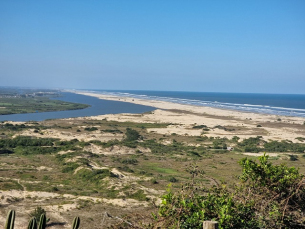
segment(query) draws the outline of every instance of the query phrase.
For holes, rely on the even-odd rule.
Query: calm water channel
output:
[[[156,108],[148,106],[139,105],[125,102],[102,100],[95,97],[87,96],[73,93],[63,92],[62,95],[64,96],[55,98],[55,99],[70,102],[81,103],[90,105],[90,107],[84,109],[78,110],[61,111],[51,112],[30,113],[24,114],[0,115],[0,121],[42,121],[48,119],[57,119],[78,117],[93,116],[107,114],[130,113],[142,113],[150,111],[157,109]]]

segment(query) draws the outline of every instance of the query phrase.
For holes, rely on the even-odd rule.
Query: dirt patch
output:
[[[35,168],[39,171],[45,170],[43,171],[51,171],[52,169],[52,168],[44,166],[40,166]]]
[[[265,154],[271,157],[285,156],[292,155],[299,155],[295,153],[241,153],[244,155],[256,157],[263,156]]]
[[[103,142],[104,142],[117,139],[117,140],[121,140],[123,136],[124,135],[118,134],[112,134],[96,132],[84,133],[73,133],[70,131],[61,131],[54,129],[43,130],[43,131],[37,133],[33,132],[36,130],[32,129],[29,129],[22,132],[18,133],[18,135],[29,136],[34,136],[40,138],[56,138],[69,141],[74,139],[78,139],[80,141],[89,141],[98,139]]]
[[[112,155],[119,155],[134,154],[136,153],[136,149],[128,148],[130,147],[121,146],[117,146],[117,145],[106,148],[101,147],[94,144],[90,144],[90,146],[85,147],[84,150],[91,152],[95,154]]]

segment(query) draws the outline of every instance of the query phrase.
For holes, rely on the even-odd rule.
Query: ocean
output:
[[[154,100],[167,101],[176,103],[200,106],[205,106],[226,109],[257,113],[281,115],[286,116],[292,116],[305,117],[305,94],[267,94],[245,93],[228,93],[206,92],[188,92],[166,91],[140,91],[132,90],[134,91],[114,90],[90,90],[92,91],[110,95],[116,95],[121,96]]]

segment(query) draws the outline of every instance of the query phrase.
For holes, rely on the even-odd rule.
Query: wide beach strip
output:
[[[237,136],[243,139],[251,137],[262,136],[264,140],[289,140],[293,142],[299,142],[298,138],[305,136],[305,118],[299,117],[273,115],[245,112],[208,107],[181,104],[170,102],[143,99],[128,97],[123,97],[90,92],[78,91],[73,92],[89,96],[93,96],[101,99],[133,103],[143,105],[156,107],[158,110],[140,115],[127,114],[107,115],[95,116],[94,119],[98,118],[100,119],[107,118],[107,120],[123,121],[144,122],[173,123],[166,128],[150,129],[150,131],[154,131],[161,134],[168,134],[189,135],[196,136],[205,135],[209,137],[226,137],[230,140],[233,136]],[[200,129],[193,128],[199,125],[205,125],[210,130],[206,131]]]

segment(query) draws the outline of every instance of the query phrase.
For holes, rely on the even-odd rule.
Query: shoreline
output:
[[[189,111],[190,112],[201,114],[210,114],[220,116],[226,116],[229,114],[230,116],[239,117],[243,118],[246,114],[251,116],[250,118],[254,116],[260,117],[277,118],[284,118],[288,120],[292,120],[301,124],[305,121],[305,117],[293,116],[278,115],[274,114],[258,113],[249,111],[233,110],[235,109],[218,108],[206,106],[201,106],[186,104],[177,103],[165,101],[157,100],[140,99],[138,98],[128,97],[109,95],[104,94],[95,92],[84,92],[86,91],[68,91],[70,92],[83,95],[95,97],[100,99],[132,103],[140,105],[143,105],[155,107],[156,109]]]
[[[284,116],[269,114],[265,114],[246,112],[209,107],[181,104],[171,102],[152,100],[148,100],[129,97],[123,97],[98,93],[79,91],[68,91],[73,93],[96,97],[100,99],[132,103],[142,105],[151,106],[157,108],[153,112],[141,114],[112,114],[86,117],[86,119],[104,119],[118,121],[122,122],[126,121],[139,122],[172,123],[166,128],[151,129],[150,131],[161,134],[172,134],[196,136],[205,135],[209,137],[226,137],[230,139],[235,135],[243,139],[251,137],[262,136],[264,140],[289,140],[295,142],[300,142],[296,138],[305,136],[305,118],[294,116]],[[196,125],[205,125],[211,130],[206,132],[192,128]],[[223,127],[223,129],[215,128],[216,126]]]
[[[255,97],[252,104],[248,99],[243,100],[242,97],[236,99],[238,100],[233,102],[229,92],[228,95],[229,101],[221,97],[214,98],[210,98],[211,95],[198,94],[201,96],[207,96],[207,98],[197,98],[198,95],[190,95],[186,94],[185,96],[182,95],[177,97],[175,93],[171,96],[172,95],[160,94],[145,94],[141,94],[130,92],[131,93],[117,92],[100,91],[92,90],[79,90],[73,90],[81,93],[85,92],[86,93],[101,94],[105,96],[112,97],[130,98],[149,101],[167,102],[172,103],[200,107],[207,107],[224,110],[236,111],[246,113],[252,113],[261,114],[282,116],[293,117],[298,117],[305,118],[305,107],[300,108],[299,100],[291,101],[291,107],[286,103],[289,102],[289,98],[284,98],[284,102],[283,107],[279,104],[277,104],[278,100],[272,101],[275,99],[272,97],[268,97],[264,98],[259,97]]]

